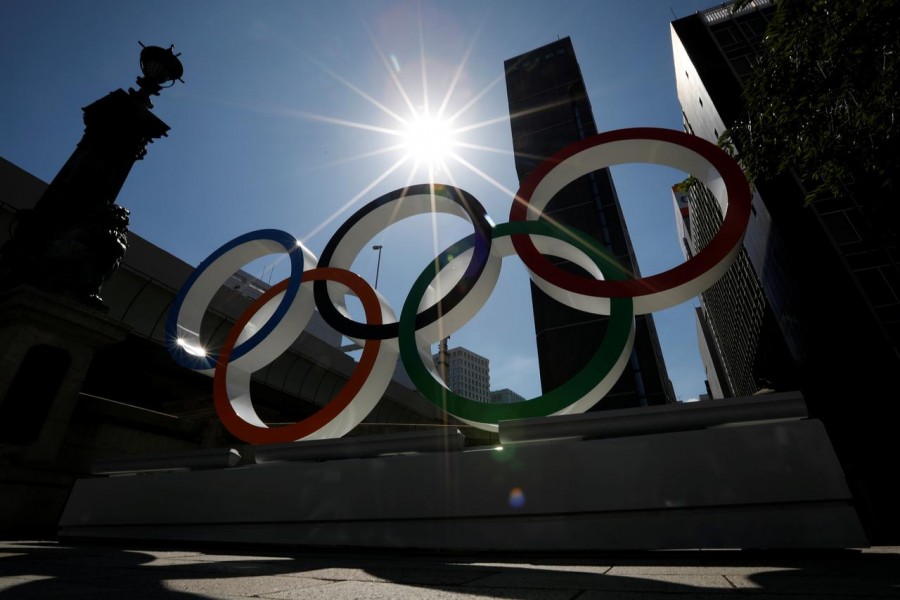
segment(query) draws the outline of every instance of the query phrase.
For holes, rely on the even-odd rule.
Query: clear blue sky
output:
[[[403,156],[396,137],[384,132],[411,115],[391,72],[415,108],[436,111],[446,101],[445,116],[456,114],[457,140],[466,144],[435,178],[462,187],[480,199],[496,223],[507,221],[512,194],[518,187],[512,159],[503,60],[567,35],[572,38],[600,131],[637,126],[681,128],[672,63],[669,21],[714,5],[709,0],[459,1],[194,1],[4,0],[0,5],[0,71],[5,91],[0,97],[0,155],[48,182],[69,156],[82,134],[81,108],[116,88],[133,86],[138,73],[139,40],[150,46],[175,44],[185,66],[184,81],[156,98],[154,113],[171,126],[170,136],[151,145],[146,159],[136,164],[117,201],[131,210],[131,230],[193,265],[223,243],[253,229],[279,228],[293,233],[318,255],[338,225],[360,205],[405,184],[428,181],[426,172],[412,173],[408,162],[390,171]],[[526,273],[515,258],[506,258],[497,291],[480,314],[450,340],[491,358],[492,387],[510,387],[528,397],[539,393]],[[643,274],[657,273],[682,261],[675,231],[670,186],[685,176],[664,168],[638,165],[614,169],[614,177]],[[409,286],[435,252],[469,231],[453,218],[439,219],[440,238],[432,239],[430,221],[423,217],[380,233],[371,243],[384,245],[378,288],[399,312]],[[679,400],[693,398],[704,391],[691,302],[655,315],[665,358]],[[374,283],[376,253],[361,254],[353,269]],[[270,261],[250,266],[255,275],[275,281],[282,269]]]

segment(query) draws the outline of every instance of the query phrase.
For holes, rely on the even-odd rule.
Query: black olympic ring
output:
[[[389,205],[396,203],[408,204],[420,198],[422,202],[429,200],[424,212],[433,212],[432,198],[442,198],[450,201],[462,209],[474,227],[475,239],[473,255],[462,277],[445,296],[433,305],[416,315],[415,324],[417,330],[432,324],[455,307],[466,295],[475,284],[485,269],[491,250],[493,226],[482,204],[471,194],[459,188],[443,185],[419,184],[390,192],[365,205],[346,221],[335,233],[326,245],[318,262],[318,267],[337,267],[349,269],[354,258],[370,238],[344,249],[336,256],[337,250],[346,236],[357,227],[364,228],[368,226],[368,219],[378,219],[377,213],[383,210],[385,215],[396,215],[396,210],[414,210],[419,207],[415,204],[394,208]],[[399,337],[399,323],[368,324],[355,321],[342,314],[335,306],[328,292],[327,281],[314,281],[314,299],[319,312],[328,324],[341,334],[353,338],[368,340],[381,340]],[[399,217],[403,218],[419,213],[411,213]],[[441,212],[456,212],[451,209]]]

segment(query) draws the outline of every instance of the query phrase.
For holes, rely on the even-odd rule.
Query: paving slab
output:
[[[373,599],[412,600],[475,600],[498,599],[521,600],[573,600],[579,593],[568,590],[557,590],[514,588],[505,589],[469,587],[464,588],[432,586],[414,586],[373,582],[348,581],[335,583],[321,587],[287,591],[261,597],[292,600]]]

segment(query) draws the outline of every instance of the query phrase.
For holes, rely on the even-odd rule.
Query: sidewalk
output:
[[[683,599],[724,599],[742,596],[756,599],[851,598],[900,598],[900,546],[858,550],[779,552],[717,551],[683,551],[549,555],[452,554],[301,550],[215,546],[166,548],[148,544],[106,545],[49,541],[0,541],[0,599],[61,598],[185,598],[360,599],[366,598],[431,599],[641,600],[650,598]]]

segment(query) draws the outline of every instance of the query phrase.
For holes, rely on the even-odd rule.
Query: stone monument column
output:
[[[165,83],[179,79],[184,70],[172,51],[156,47],[145,47],[141,53],[141,65],[145,75],[136,79],[140,89],[116,90],[84,108],[85,132],[75,151],[51,183],[33,209],[18,211],[13,236],[0,250],[0,289],[9,289],[22,284],[31,285],[103,309],[100,291],[103,284],[114,272],[124,256],[127,245],[128,210],[114,203],[135,161],[145,157],[147,144],[167,134],[169,127],[151,112],[150,95],[157,95]]]
[[[59,453],[66,441],[70,420],[96,348],[124,339],[128,331],[121,323],[106,316],[107,309],[100,296],[102,285],[116,271],[127,250],[128,210],[114,203],[134,163],[145,156],[148,144],[166,135],[169,127],[152,113],[150,97],[180,78],[184,69],[172,50],[149,46],[141,50],[142,77],[137,77],[138,90],[116,90],[84,108],[85,131],[81,142],[33,208],[17,212],[11,239],[0,249],[0,461],[0,532],[53,532],[75,474],[60,467]]]

